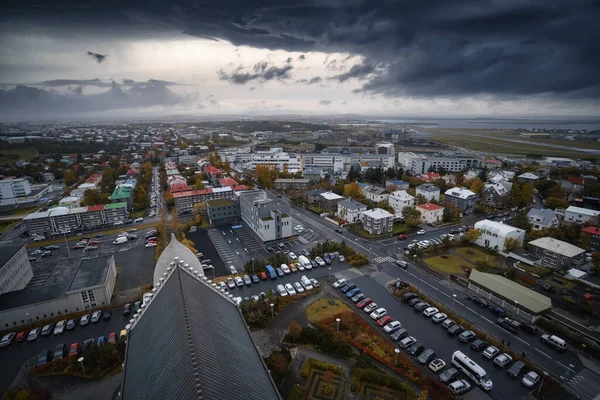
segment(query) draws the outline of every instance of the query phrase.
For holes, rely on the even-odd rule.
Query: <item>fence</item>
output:
[[[512,315],[513,317],[521,319],[527,322],[534,322],[542,316],[537,315],[533,315],[526,312],[522,309],[509,302],[490,293],[471,283],[469,283],[468,289],[472,292],[476,293],[478,296],[483,298],[487,300],[491,303],[493,303],[504,309],[508,315]]]

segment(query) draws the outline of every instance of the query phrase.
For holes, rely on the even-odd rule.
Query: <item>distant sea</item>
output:
[[[555,129],[594,130],[600,130],[600,120],[595,119],[580,119],[576,118],[560,120],[540,119],[485,119],[481,118],[465,119],[422,119],[418,118],[410,119],[402,119],[378,119],[377,121],[384,122],[390,124],[413,125],[426,127],[480,129],[514,129],[521,128],[530,129],[534,128]]]

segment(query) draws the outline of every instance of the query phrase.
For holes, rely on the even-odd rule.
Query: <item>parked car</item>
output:
[[[280,296],[283,297],[288,295],[288,293],[283,285],[279,284],[281,285],[277,285],[277,291]]]
[[[62,320],[58,322],[57,322],[53,333],[55,336],[59,335],[63,333],[65,329],[67,321],[66,320]]]
[[[235,277],[234,280],[237,287],[241,287],[244,286],[244,282],[242,278],[238,277]]]
[[[53,360],[57,360],[61,359],[67,354],[67,350],[65,345],[63,344],[58,344],[55,348],[55,350],[53,356]]]
[[[320,286],[319,282],[314,278],[310,278],[311,284],[312,282],[313,287],[315,287],[315,288]]]
[[[250,276],[250,277],[252,281],[252,283],[259,283],[260,281],[259,277],[254,273],[253,272]]]
[[[527,323],[522,323],[524,324],[520,324],[520,329],[526,333],[535,334],[537,333],[538,329],[536,325]]]
[[[447,333],[452,336],[455,336],[461,334],[464,330],[465,329],[461,326],[457,325],[454,325],[449,328],[448,329]]]
[[[361,293],[361,289],[357,287],[353,289],[352,289],[345,293],[348,298],[351,298],[360,293]]]
[[[277,269],[276,267],[276,272],[279,277],[283,277],[285,274],[282,269],[278,267]]]
[[[54,327],[54,323],[51,323],[46,325],[42,328],[41,335],[44,336],[48,335],[53,332]]]
[[[471,344],[471,348],[476,351],[481,351],[485,349],[487,346],[489,344],[485,341],[481,339],[475,339]]]
[[[508,364],[512,361],[512,357],[508,354],[507,353],[503,353],[495,357],[494,362],[495,365],[501,368],[505,367]]]
[[[359,294],[355,294],[351,299],[353,303],[357,303],[357,302],[362,300],[362,299],[366,298],[366,295],[362,293],[357,293]]]
[[[533,371],[529,371],[529,372],[525,374],[521,381],[522,384],[528,388],[532,388],[533,387],[539,382],[540,378],[539,374]]]
[[[0,341],[0,347],[6,347],[10,345],[13,341],[16,336],[16,332],[12,332],[5,335],[4,335]]]
[[[485,300],[481,298],[477,297],[474,297],[471,299],[473,303],[474,303],[481,307],[489,307],[489,303]]]
[[[404,240],[408,239],[408,236],[405,234],[399,234],[397,237],[398,240]]]
[[[294,289],[295,289],[297,293],[303,293],[305,290],[300,283],[301,282],[294,282]]]
[[[116,336],[116,332],[111,332],[109,335],[108,340],[108,344],[116,344],[117,337]]]
[[[77,356],[81,354],[81,350],[79,345],[78,343],[75,343],[71,344],[68,355],[69,357],[73,356]]]
[[[408,305],[413,306],[413,308],[415,304],[423,302],[422,301],[417,295],[417,297],[413,297],[413,298],[407,301]]]
[[[52,354],[51,350],[47,349],[43,349],[40,353],[36,362],[35,367],[38,367],[43,365],[47,363],[48,362],[52,361]]]
[[[406,329],[402,328],[399,329],[392,333],[391,338],[391,339],[395,341],[399,341],[402,340],[408,336],[408,333]]]
[[[370,318],[373,320],[377,320],[386,315],[386,309],[384,308],[378,308],[378,309],[374,311],[370,314]]]
[[[519,360],[518,360],[509,367],[507,374],[512,377],[517,378],[518,378],[520,374],[524,371],[525,365],[523,361]]]
[[[315,260],[318,265],[322,267],[324,267],[326,264],[324,260],[320,257],[316,257]]]
[[[482,352],[483,356],[489,359],[493,359],[500,351],[499,349],[494,346],[489,346]]]
[[[433,315],[432,320],[435,323],[440,323],[446,320],[447,319],[447,315],[444,313],[435,313],[437,314]]]
[[[412,336],[408,336],[400,341],[399,343],[399,347],[403,349],[407,349],[408,348],[418,340]]]
[[[401,299],[402,299],[403,302],[407,302],[417,297],[418,297],[415,293],[409,292],[403,294]]]
[[[376,303],[372,302],[371,302],[363,308],[363,311],[368,314],[369,314],[378,307]]]
[[[243,277],[244,284],[247,286],[251,286],[252,284],[252,282],[250,278],[246,273]]]
[[[41,329],[42,328],[33,328],[29,333],[27,339],[28,342],[34,341],[38,339],[40,335]]]
[[[468,381],[463,379],[464,380],[459,380],[452,382],[448,384],[448,388],[452,394],[457,395],[461,395],[467,392],[471,389],[471,385]]]
[[[423,229],[417,231],[417,235],[424,235],[426,233],[425,230],[421,230]]]
[[[430,304],[429,304],[425,302],[422,302],[415,304],[414,308],[416,312],[421,312],[426,309],[430,307]]]
[[[438,358],[439,359],[434,359],[433,362],[432,360],[428,366],[429,369],[434,372],[437,372],[445,368],[446,364],[443,360]]]
[[[453,381],[459,376],[459,372],[456,368],[452,367],[443,372],[439,375],[439,380],[443,383],[447,383]]]
[[[416,343],[415,343],[407,350],[408,354],[415,356],[418,356],[421,352],[425,350],[425,349],[424,345],[418,342]]]
[[[463,331],[458,337],[460,341],[464,343],[468,343],[475,339],[476,336],[474,332],[469,330],[465,331]]]
[[[22,342],[26,341],[29,333],[28,331],[22,331],[18,333],[15,338],[15,342],[19,343]]]
[[[513,319],[507,317],[497,318],[497,325],[514,334],[518,333],[520,327],[520,323]]]
[[[334,289],[335,288],[339,288],[344,286],[345,284],[346,286],[347,280],[345,279],[341,279],[337,281],[333,284]]]
[[[98,322],[100,320],[101,316],[101,312],[102,311],[98,310],[94,312],[91,317],[91,322],[94,323]]]
[[[357,286],[354,284],[346,284],[341,290],[342,293],[346,293],[356,288]]]
[[[437,308],[433,307],[428,307],[422,312],[424,316],[429,317],[430,317],[438,313],[439,311]]]
[[[489,308],[490,312],[491,312],[499,317],[501,317],[505,315],[505,311],[503,308],[495,306],[490,306]]]
[[[432,349],[425,349],[418,358],[418,360],[421,364],[426,365],[430,363],[430,362],[434,360],[436,355],[434,350]]]
[[[232,289],[236,287],[236,285],[234,281],[230,276],[228,279],[227,277],[227,284],[230,289]]]
[[[128,303],[124,305],[123,312],[123,316],[129,316],[131,313],[131,305],[132,304]]]
[[[286,283],[288,284],[285,284],[285,288],[289,295],[291,296],[296,295],[296,292],[293,287],[290,283]]]
[[[98,337],[96,342],[97,346],[104,346],[106,343],[106,338],[103,336],[99,336],[101,337]]]
[[[260,272],[259,271],[258,276],[261,280],[267,280],[268,278],[267,274],[264,272]]]
[[[442,324],[442,328],[447,329],[448,329],[456,324],[455,323],[452,319],[445,319]]]
[[[383,327],[384,327],[391,322],[392,322],[393,318],[388,315],[385,315],[383,316],[377,320],[377,322],[378,326]]]
[[[363,308],[372,303],[374,301],[370,298],[364,298],[357,303],[357,307],[359,308]]]

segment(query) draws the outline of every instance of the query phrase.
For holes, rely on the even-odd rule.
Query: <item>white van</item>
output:
[[[301,278],[301,284],[304,288],[304,289],[308,291],[313,289],[313,285],[311,281],[307,277],[303,275]]]
[[[312,267],[312,266],[308,258],[302,255],[298,257],[298,261],[301,265],[307,269],[311,269]]]
[[[551,335],[544,334],[541,338],[541,342],[548,344],[556,349],[560,351],[562,351],[566,350],[566,341],[561,338],[554,335],[550,336]]]
[[[127,243],[128,239],[126,236],[122,236],[120,237],[119,237],[115,240],[113,242],[114,245],[117,245]]]

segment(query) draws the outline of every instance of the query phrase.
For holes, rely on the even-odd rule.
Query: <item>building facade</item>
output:
[[[173,195],[174,203],[178,214],[183,214],[191,212],[194,210],[194,206],[199,203],[203,205],[207,201],[217,199],[232,199],[236,192],[247,190],[245,184],[232,187],[212,188],[175,193]]]
[[[526,231],[522,229],[498,222],[487,220],[483,220],[475,223],[475,229],[480,229],[481,235],[475,243],[480,246],[497,250],[501,252],[505,252],[505,243],[506,239],[511,238],[517,240],[520,246],[522,247]]]
[[[440,200],[440,189],[436,185],[427,183],[428,184],[423,184],[416,187],[416,194],[417,196],[421,195],[429,202],[433,200],[438,201]]]
[[[594,226],[590,226],[582,229],[582,234],[587,238],[589,245],[588,250],[596,252],[600,250],[600,228]]]
[[[243,220],[254,233],[264,242],[283,239],[292,236],[292,219],[290,215],[290,206],[282,200],[273,197],[263,190],[250,190],[250,191],[239,192],[240,215]]]
[[[401,180],[391,180],[391,179],[386,181],[386,184],[385,189],[389,192],[393,192],[399,190],[407,190],[409,187],[409,183]]]
[[[11,245],[11,246],[0,247],[0,294],[23,289],[33,277],[32,269],[29,261],[27,252],[24,245]]]
[[[528,253],[537,257],[541,260],[541,265],[560,270],[564,270],[568,268],[577,267],[583,264],[585,259],[585,250],[566,242],[549,237],[544,237],[527,243],[527,249]]]
[[[364,229],[371,234],[375,235],[388,233],[393,231],[393,223],[394,215],[390,213],[385,210],[378,208],[371,210],[363,211],[361,214],[361,218]]]
[[[211,224],[216,225],[220,225],[237,223],[240,218],[240,210],[239,203],[230,199],[216,199],[206,201],[206,207],[207,215]]]
[[[414,206],[415,202],[415,198],[411,195],[405,190],[397,190],[390,194],[388,198],[388,203],[394,210],[397,214],[401,214],[404,208],[410,206]]]
[[[337,204],[345,199],[343,197],[332,192],[326,192],[319,195],[319,207],[322,212],[334,213],[337,212]]]
[[[348,223],[352,223],[361,221],[361,213],[367,210],[367,206],[354,200],[350,199],[346,199],[337,203],[337,216],[342,219],[348,222]]]
[[[477,194],[465,188],[456,187],[451,189],[450,189],[445,192],[445,201],[454,204],[458,208],[462,209],[465,214],[469,214],[473,212],[478,198]]]
[[[307,187],[310,183],[310,179],[278,179],[274,181],[275,188],[282,190],[288,189],[299,190]]]
[[[420,204],[415,206],[416,209],[421,212],[421,222],[428,224],[434,224],[438,222],[442,221],[444,208],[442,206],[430,203],[426,203],[424,204]]]
[[[583,208],[579,207],[571,206],[565,210],[564,222],[583,224],[591,220],[596,218],[600,215],[600,211]]]
[[[403,168],[410,170],[413,174],[418,175],[434,171],[444,170],[450,172],[459,172],[471,168],[477,168],[481,167],[482,163],[481,159],[467,154],[457,153],[450,153],[431,156],[409,152],[398,152],[398,161]]]
[[[559,222],[555,211],[551,209],[539,209],[533,208],[528,212],[527,217],[529,221],[532,225],[532,229],[538,230],[545,229],[558,226]]]

